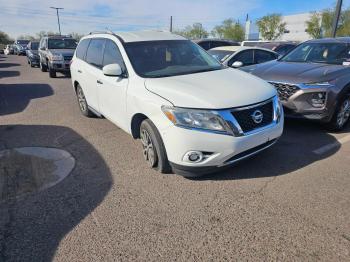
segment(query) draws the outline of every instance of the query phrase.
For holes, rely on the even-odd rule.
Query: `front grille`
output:
[[[74,56],[64,56],[64,60],[67,61],[73,60],[72,59],[72,57]]]
[[[278,93],[279,97],[281,101],[286,101],[300,89],[298,86],[290,84],[280,83],[274,82],[270,82],[270,84],[274,85]]]
[[[235,118],[243,131],[244,133],[249,132],[254,130],[268,125],[272,123],[273,119],[273,104],[272,100],[262,105],[257,105],[256,107],[252,107],[247,109],[234,111],[231,112],[232,114]],[[259,123],[254,122],[252,114],[253,115],[257,110],[261,112],[263,116],[261,122]]]

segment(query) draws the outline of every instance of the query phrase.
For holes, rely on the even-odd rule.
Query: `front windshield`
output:
[[[32,42],[31,45],[31,50],[38,50],[39,44],[39,42]]]
[[[202,49],[199,46],[188,40],[164,40],[160,41],[147,41],[126,43],[125,46],[126,51],[136,73],[141,76],[147,78],[154,78],[171,76],[188,74],[209,71],[218,70],[224,68],[221,64]]]
[[[234,51],[218,50],[210,50],[207,52],[211,55],[216,59],[221,62],[223,62],[234,53]]]
[[[76,40],[69,38],[67,39],[49,39],[48,42],[48,48],[51,49],[75,49],[77,45],[77,44]]]
[[[305,43],[300,45],[293,50],[288,54],[281,59],[281,61],[290,62],[307,62],[318,63],[335,64],[342,65],[343,62],[350,61],[350,46],[344,43]]]

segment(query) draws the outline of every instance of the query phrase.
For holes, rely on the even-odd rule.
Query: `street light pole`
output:
[[[60,36],[61,34],[60,19],[59,18],[59,10],[63,10],[65,8],[50,7],[51,9],[55,9],[56,11],[58,24],[59,32]]]
[[[341,14],[342,0],[338,0],[337,3],[335,14],[333,22],[332,33],[333,38],[336,37],[336,34],[338,26],[340,14]]]

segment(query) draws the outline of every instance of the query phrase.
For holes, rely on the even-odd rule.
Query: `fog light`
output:
[[[186,153],[184,157],[184,160],[188,162],[197,163],[202,161],[204,157],[202,152],[198,151],[190,151]]]
[[[313,107],[320,108],[324,107],[326,100],[326,92],[316,92],[318,93],[313,93],[311,97],[311,104]]]

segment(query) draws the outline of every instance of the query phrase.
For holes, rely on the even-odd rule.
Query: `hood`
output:
[[[170,101],[174,106],[192,108],[220,109],[244,106],[260,102],[268,99],[276,95],[275,89],[269,84],[256,77],[235,69],[227,68],[227,69],[184,75],[160,78],[150,78],[145,80],[145,85],[148,90]]]
[[[269,62],[244,69],[247,72],[249,72],[267,81],[271,81],[293,83],[303,83],[322,82],[332,80],[344,74],[350,74],[350,68],[342,65],[336,65],[316,63],[301,63],[291,62],[273,61]]]
[[[53,55],[57,55],[62,54],[64,56],[73,56],[75,51],[75,49],[50,49],[51,54]]]

